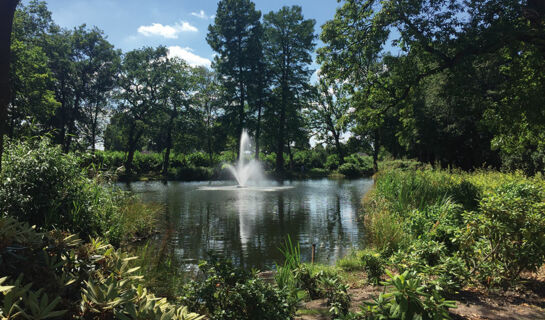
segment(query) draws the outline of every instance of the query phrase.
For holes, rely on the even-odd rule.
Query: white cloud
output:
[[[177,23],[173,25],[163,25],[159,23],[153,23],[152,25],[144,26],[140,26],[137,31],[141,34],[148,37],[153,36],[160,36],[166,38],[174,39],[178,38],[178,34],[182,32],[197,32],[198,30],[196,27],[187,22],[183,21],[181,23]]]
[[[193,53],[193,49],[187,47],[183,48],[179,46],[168,46],[169,54],[168,52],[169,57],[177,57],[182,59],[186,61],[189,65],[194,66],[203,66],[210,67],[212,62],[208,59],[197,55]]]
[[[201,19],[207,20],[208,19],[212,17],[208,17],[205,13],[204,10],[201,10],[197,13],[195,12],[191,12],[191,15],[197,17]]]

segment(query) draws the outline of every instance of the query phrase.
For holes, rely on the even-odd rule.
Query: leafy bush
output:
[[[426,287],[421,284],[421,279],[413,272],[407,271],[399,275],[394,275],[387,271],[390,279],[382,284],[391,288],[388,293],[382,294],[375,301],[370,303],[366,303],[366,307],[363,312],[365,319],[450,319],[448,309],[456,307],[455,302],[446,300],[436,291],[432,290],[431,293],[426,292]]]
[[[214,174],[214,169],[205,167],[183,167],[179,168],[171,168],[169,174],[177,180],[184,181],[197,181],[210,180]]]
[[[521,272],[525,270],[534,271],[540,267],[545,259],[545,235],[543,231],[545,227],[545,193],[543,188],[527,182],[510,183],[486,194],[480,202],[480,211],[476,213],[469,213],[464,216],[469,228],[466,228],[466,234],[462,236],[465,248],[469,248],[467,259],[472,261],[475,265],[482,281],[488,283],[500,283],[504,280],[511,281],[517,280]]]
[[[385,263],[379,253],[375,252],[371,250],[366,250],[362,252],[361,257],[362,264],[367,274],[368,281],[375,284],[378,284],[382,275],[383,275],[385,271],[384,267]]]
[[[348,286],[342,283],[337,276],[325,274],[321,274],[319,281],[321,286],[321,290],[324,292],[324,296],[327,300],[327,304],[330,308],[329,311],[334,320],[342,317],[348,314],[351,299],[348,293]]]
[[[352,163],[345,163],[341,165],[340,165],[338,169],[338,172],[344,175],[349,178],[351,178],[358,177],[362,175],[362,173],[360,169],[356,164]]]
[[[85,171],[80,168],[76,156],[72,154],[65,154],[56,146],[51,146],[48,138],[18,142],[10,141],[7,146],[2,169],[2,181],[0,185],[0,207],[3,215],[11,216],[35,226],[42,231],[55,228],[76,233],[85,240],[92,236],[105,236],[116,245],[122,241],[135,237],[140,237],[152,231],[154,219],[159,211],[147,205],[140,204],[128,194],[112,187],[100,183],[100,176],[93,179],[88,178]]]
[[[368,156],[363,156],[359,154],[356,153],[351,155],[344,158],[345,163],[350,163],[355,165],[361,175],[372,175],[373,173],[373,162],[372,157]],[[339,168],[340,172],[341,168]]]
[[[162,154],[158,153],[143,153],[138,151],[134,153],[133,164],[133,169],[135,173],[139,174],[143,174],[153,172],[160,172],[162,168],[163,162],[163,158]]]
[[[295,306],[288,303],[287,293],[275,288],[255,275],[235,267],[228,261],[213,258],[208,262],[204,262],[198,265],[203,277],[201,281],[192,281],[184,287],[184,294],[181,298],[182,302],[192,310],[206,315],[211,319],[291,319],[295,311]]]
[[[101,220],[109,218],[100,216],[102,212],[91,210],[92,197],[94,192],[100,192],[85,176],[84,172],[79,168],[77,159],[74,155],[62,153],[61,148],[54,146],[50,146],[49,139],[45,139],[16,142],[11,140],[7,145],[2,163],[2,181],[0,187],[0,207],[3,214],[15,217],[23,221],[41,228],[50,228],[54,227],[79,233],[83,236],[96,234],[100,230]]]
[[[203,317],[188,312],[187,308],[171,304],[164,299],[159,299],[142,287],[141,278],[138,274],[138,267],[134,265],[134,258],[98,240],[85,244],[75,236],[56,231],[42,234],[38,233],[27,225],[9,217],[0,219],[0,317],[11,319],[40,319],[64,317],[69,318],[96,319],[163,319],[196,320]]]
[[[195,153],[191,153],[186,156],[187,160],[188,161],[190,166],[195,167],[206,167],[210,165],[209,161],[209,157],[206,153],[202,152],[193,152]]]
[[[330,171],[335,170],[339,167],[340,161],[339,156],[336,154],[332,154],[327,157],[324,167]]]

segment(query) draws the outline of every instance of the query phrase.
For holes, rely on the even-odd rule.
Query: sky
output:
[[[52,13],[54,21],[59,25],[66,28],[73,28],[84,23],[90,26],[96,26],[103,30],[109,41],[117,48],[127,51],[145,46],[154,46],[163,45],[168,47],[171,55],[179,56],[185,60],[191,65],[201,65],[210,66],[214,53],[206,41],[206,37],[208,25],[212,23],[218,1],[214,0],[189,1],[185,0],[162,0],[158,1],[130,0],[47,0],[48,8]],[[283,6],[300,5],[303,10],[304,17],[316,20],[316,34],[320,33],[321,27],[326,21],[332,19],[339,2],[335,0],[254,0],[257,9],[263,14],[280,9]],[[314,64],[312,69],[317,69],[318,65]]]

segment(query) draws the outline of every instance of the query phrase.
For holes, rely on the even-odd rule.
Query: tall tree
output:
[[[201,111],[204,124],[206,140],[206,148],[209,159],[209,165],[213,166],[213,156],[214,150],[213,146],[214,142],[214,130],[217,125],[220,116],[221,96],[220,87],[215,73],[204,67],[198,67],[193,69],[193,76],[196,91],[192,103]]]
[[[170,161],[170,153],[173,146],[173,131],[177,123],[180,123],[179,119],[183,114],[187,117],[191,109],[191,96],[195,87],[190,68],[184,61],[176,58],[169,58],[166,64],[166,77],[164,85],[161,91],[161,103],[162,110],[166,115],[166,122],[163,126],[165,133],[165,149],[163,161],[163,174],[166,179]],[[179,131],[183,131],[183,128],[178,127]]]
[[[347,132],[349,123],[351,119],[350,101],[350,97],[343,83],[338,81],[330,82],[324,78],[320,78],[316,88],[316,97],[312,104],[310,104],[307,110],[307,116],[310,122],[310,126],[318,140],[323,141],[330,145],[334,146],[341,163],[344,161],[344,149],[341,142],[342,136]]]
[[[315,46],[315,37],[314,32],[315,20],[303,18],[301,6],[285,7],[276,12],[271,12],[264,16],[264,25],[265,35],[264,50],[267,62],[271,70],[271,80],[277,94],[279,104],[273,113],[276,117],[277,122],[275,136],[276,150],[276,171],[281,174],[284,170],[284,151],[289,139],[287,123],[288,117],[294,116],[300,106],[297,102],[296,97],[300,96],[302,92],[309,89],[309,82],[312,71],[309,66],[312,61],[312,52]]]
[[[116,113],[120,115],[117,119],[118,124],[126,134],[125,148],[127,155],[125,163],[125,167],[127,174],[131,174],[134,154],[153,116],[160,110],[161,96],[168,75],[167,64],[168,66],[167,51],[166,47],[150,48],[148,47],[127,52],[123,57],[120,74],[118,80],[119,91],[117,95],[117,108]]]
[[[4,135],[6,132],[7,113],[10,100],[10,78],[9,80],[10,67],[11,38],[13,19],[16,8],[19,1],[17,0],[3,0],[0,5],[0,76],[0,170],[1,168],[1,161],[3,153]]]
[[[255,4],[249,0],[221,0],[219,2],[214,23],[208,27],[207,41],[217,55],[214,59],[213,67],[218,73],[224,89],[226,104],[226,110],[229,116],[235,123],[235,139],[239,138],[246,124],[248,108],[250,84],[254,80],[254,76],[258,70],[256,66],[261,58],[261,47],[260,42],[262,37],[261,12],[255,9]],[[241,145],[239,140],[236,146]]]

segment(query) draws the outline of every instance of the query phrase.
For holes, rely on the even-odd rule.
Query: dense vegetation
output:
[[[300,6],[285,7],[262,15],[251,0],[221,0],[205,40],[216,53],[212,68],[192,67],[162,47],[146,47],[123,53],[115,48],[100,29],[83,25],[70,30],[59,27],[53,20],[45,2],[5,0],[0,8],[0,317],[11,319],[203,319],[198,313],[213,319],[291,319],[302,299],[324,298],[333,319],[446,319],[456,293],[469,286],[488,289],[516,287],[524,272],[535,272],[545,262],[545,185],[542,175],[545,169],[545,4],[534,0],[341,0],[333,19],[321,26],[317,81],[311,82],[313,54],[316,46],[315,20],[305,18]],[[302,264],[298,244],[286,243],[283,262],[270,282],[216,258],[200,265],[200,278],[176,287],[176,297],[159,298],[145,287],[154,281],[137,266],[144,262],[123,252],[126,244],[153,234],[161,208],[145,204],[109,183],[114,176],[148,175],[181,180],[220,179],[226,176],[222,164],[238,159],[240,133],[246,128],[254,136],[256,155],[267,171],[283,176],[308,177],[339,173],[349,178],[377,173],[375,189],[364,198],[367,248],[338,262],[343,270],[364,270],[370,282],[387,290],[357,313],[350,313],[350,295],[337,270]],[[382,159],[415,158],[408,162]]]
[[[373,156],[375,172],[380,156],[415,158],[422,162],[472,169],[487,166],[520,169],[531,175],[544,169],[543,132],[543,91],[545,87],[543,50],[545,8],[537,1],[482,1],[467,3],[463,1],[342,1],[334,17],[323,26],[320,37],[324,45],[318,49],[318,82],[310,83],[312,55],[316,42],[315,21],[304,18],[302,8],[297,6],[287,7],[263,15],[250,0],[220,0],[214,21],[209,27],[206,40],[217,54],[211,70],[201,67],[191,67],[181,60],[171,56],[165,47],[147,47],[123,53],[113,47],[101,30],[83,25],[68,31],[55,24],[44,2],[34,0],[17,8],[14,18],[11,46],[11,96],[7,111],[6,134],[12,138],[49,132],[64,151],[94,150],[99,146],[123,153],[123,165],[127,174],[138,171],[134,164],[137,152],[160,154],[162,167],[156,171],[166,176],[210,176],[204,172],[169,172],[173,155],[203,153],[208,161],[195,167],[213,167],[225,153],[238,156],[239,133],[246,127],[254,137],[256,153],[267,159],[278,174],[299,169],[294,166],[296,153],[316,149],[336,156],[341,166],[346,156],[357,152]],[[345,172],[354,172],[350,165]]]

